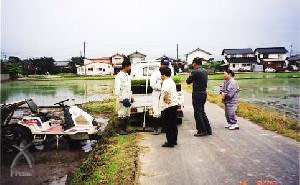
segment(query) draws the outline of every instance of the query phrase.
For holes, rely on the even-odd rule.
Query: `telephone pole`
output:
[[[84,56],[83,56],[85,59],[86,55],[86,42],[84,41],[83,45],[84,43]]]
[[[178,60],[178,43],[177,45],[177,62]]]

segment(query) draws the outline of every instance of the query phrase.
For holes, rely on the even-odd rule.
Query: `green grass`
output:
[[[116,134],[116,127],[115,123],[116,117],[115,103],[115,99],[109,99],[102,102],[95,102],[89,103],[82,105],[83,109],[94,113],[111,112],[111,118],[109,123],[105,130],[102,134],[102,138],[98,142],[91,153],[89,153],[87,157],[77,169],[70,175],[68,179],[67,184],[72,185],[84,185],[113,184],[136,184],[137,177],[138,171],[138,154],[140,149],[137,143],[138,139],[137,137],[137,133],[132,133],[126,136],[121,136]]]
[[[146,85],[146,80],[144,79],[133,79],[135,80],[131,80],[131,84],[134,85]],[[182,76],[174,76],[173,79],[176,84],[180,84],[182,79]],[[148,81],[148,84],[150,84],[150,81]]]
[[[89,112],[102,113],[109,113],[117,111],[115,110],[116,104],[116,100],[111,98],[112,99],[107,99],[101,102],[91,102],[83,104],[81,106],[83,109]]]
[[[277,133],[294,139],[298,141],[300,141],[300,136],[299,132],[300,130],[300,126],[299,121],[293,119],[285,116],[284,114],[279,113],[272,109],[263,107],[257,105],[242,101],[240,101],[237,110],[237,115],[241,117],[245,118],[261,126],[265,129],[273,131]],[[218,105],[224,109],[224,105],[221,100],[221,96],[212,92],[208,92],[208,96],[207,98],[209,102],[214,103]],[[183,87],[183,88],[189,92],[192,92],[192,86],[190,85],[186,85],[184,82]]]

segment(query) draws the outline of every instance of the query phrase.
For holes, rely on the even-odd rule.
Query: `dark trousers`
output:
[[[206,102],[207,97],[207,93],[205,91],[201,91],[199,92],[193,92],[192,97],[192,102],[194,110],[194,116],[196,123],[196,128],[198,131],[199,132],[205,132],[210,133],[211,131],[211,127],[209,123],[209,121],[206,115],[204,108],[204,106]]]
[[[161,116],[161,120],[165,130],[166,134],[166,138],[168,143],[173,144],[177,143],[177,136],[178,134],[176,114],[177,110],[177,106],[173,106],[168,108],[163,111],[162,112]]]

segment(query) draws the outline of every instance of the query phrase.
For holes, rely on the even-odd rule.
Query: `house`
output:
[[[112,64],[112,60],[111,57],[104,57],[100,58],[88,59],[83,60],[87,63],[84,64],[89,63],[101,63]]]
[[[163,56],[156,59],[157,60],[161,61],[164,57],[166,57],[170,59],[172,63],[175,59],[172,58],[165,55],[163,55]]]
[[[77,74],[80,75],[111,75],[114,73],[114,69],[112,65],[111,64],[111,59],[106,57],[106,58],[88,59],[84,59],[84,65],[82,66],[77,67]]]
[[[54,64],[55,65],[57,70],[60,72],[68,72],[70,68],[70,67],[69,65],[70,61],[55,61]]]
[[[112,65],[114,69],[114,74],[116,74],[120,71],[122,67],[122,63],[124,60],[125,55],[123,54],[117,54],[119,53],[116,54],[111,57],[112,63]]]
[[[233,71],[253,71],[254,65],[256,65],[256,59],[253,50],[250,48],[244,48],[242,49],[223,49],[222,54],[224,57],[224,64],[229,66],[228,67],[228,68]]]
[[[256,48],[254,52],[256,56],[256,59],[258,63],[263,65],[264,70],[269,69],[273,69],[276,71],[282,71],[287,67],[286,62],[287,55],[288,51],[283,47],[270,47],[268,48]]]
[[[146,55],[143,54],[137,51],[133,52],[132,54],[128,55],[129,59],[132,65],[133,64],[137,62],[144,61],[145,61]]]
[[[300,54],[298,54],[293,56],[292,56],[287,59],[289,63],[288,66],[289,66],[289,70],[295,71],[299,71],[300,69]]]
[[[212,60],[211,55],[212,54],[208,52],[199,48],[196,49],[192,51],[187,54],[186,55],[186,60],[188,65],[191,65],[194,59],[194,58],[198,57],[203,59],[203,64],[207,63],[208,61]]]

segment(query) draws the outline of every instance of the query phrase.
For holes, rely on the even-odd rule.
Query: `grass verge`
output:
[[[245,118],[261,126],[265,129],[273,131],[284,136],[292,138],[298,141],[300,141],[300,133],[299,135],[300,128],[299,121],[295,120],[284,115],[270,108],[267,108],[246,102],[242,101],[240,101],[237,110],[237,115],[241,117]],[[210,92],[208,92],[208,96],[207,98],[209,102],[214,103],[223,108],[224,108],[224,105],[221,100],[221,96],[217,94]],[[183,88],[189,92],[192,92],[192,86],[190,85],[183,84]]]
[[[126,136],[120,136],[116,134],[116,128],[115,124],[116,116],[115,103],[115,99],[109,99],[102,102],[96,102],[88,103],[81,106],[85,109],[90,112],[99,113],[110,113],[110,121],[108,125],[103,133],[101,133],[101,138],[96,145],[93,150],[82,163],[74,173],[69,176],[67,184],[72,185],[114,184],[137,184],[138,164],[138,154],[140,149],[137,143],[138,140],[137,133],[132,133]]]

